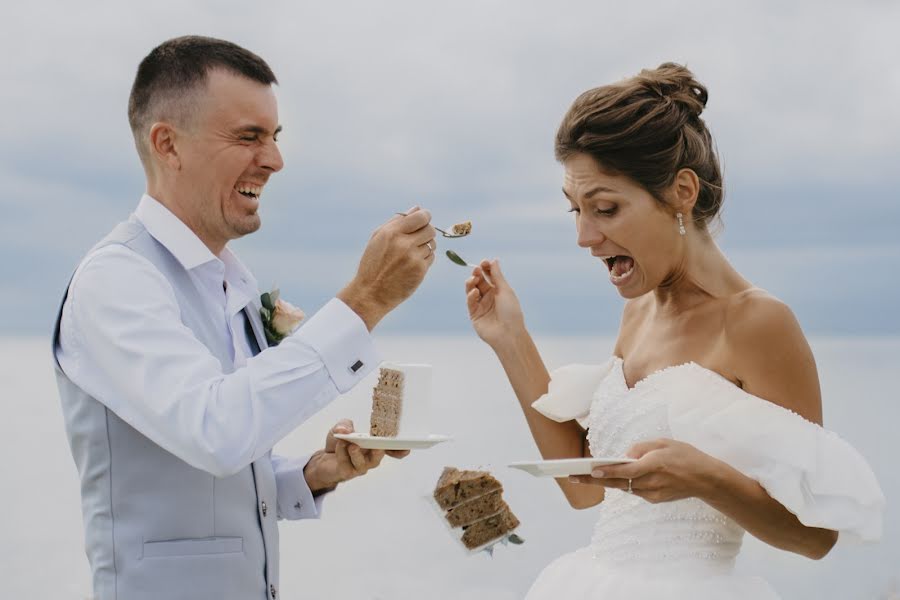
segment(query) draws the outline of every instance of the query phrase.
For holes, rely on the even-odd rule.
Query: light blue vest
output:
[[[279,562],[275,478],[269,455],[264,456],[235,475],[221,479],[193,467],[154,443],[74,384],[54,360],[66,430],[80,478],[86,550],[93,574],[94,592],[97,600],[274,600],[277,596]],[[234,370],[225,333],[203,310],[199,294],[188,273],[172,254],[150,235],[135,218],[119,225],[94,248],[115,244],[124,245],[150,261],[174,287],[183,322],[219,361],[225,374]],[[267,346],[258,313],[251,303],[247,310],[248,334],[254,353]],[[54,334],[54,350],[59,343],[60,309]]]

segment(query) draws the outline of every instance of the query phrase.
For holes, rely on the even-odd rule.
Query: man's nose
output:
[[[277,145],[273,140],[263,146],[263,148],[259,157],[259,167],[275,172],[280,171],[284,165],[283,158]]]

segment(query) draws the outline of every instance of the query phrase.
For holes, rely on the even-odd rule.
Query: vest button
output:
[[[261,503],[261,511],[264,518],[267,514],[267,504],[264,500]],[[273,596],[274,598],[274,593]]]
[[[274,585],[275,584],[270,584],[270,594],[273,599],[277,598],[277,591]]]

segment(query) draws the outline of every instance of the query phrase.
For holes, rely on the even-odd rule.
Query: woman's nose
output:
[[[586,226],[580,221],[577,228],[577,244],[583,248],[588,248],[599,245],[606,240],[605,235],[595,227]]]

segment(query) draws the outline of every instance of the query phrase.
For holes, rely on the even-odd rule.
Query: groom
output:
[[[324,448],[309,457],[291,459],[271,454],[273,445],[361,379],[379,363],[370,333],[379,321],[417,289],[434,259],[434,231],[427,211],[415,209],[377,228],[364,251],[356,275],[327,305],[274,348],[267,346],[256,281],[226,244],[261,227],[258,207],[266,182],[284,166],[276,142],[280,130],[271,69],[260,57],[227,41],[185,36],[162,43],[141,62],[130,95],[128,113],[138,152],[146,174],[146,192],[130,219],[114,228],[81,262],[67,289],[54,337],[57,378],[67,433],[80,478],[86,545],[97,600],[277,599],[279,563],[277,519],[316,518],[322,493],[377,466],[384,454],[333,439],[332,432],[353,430],[348,421],[329,432]]]

